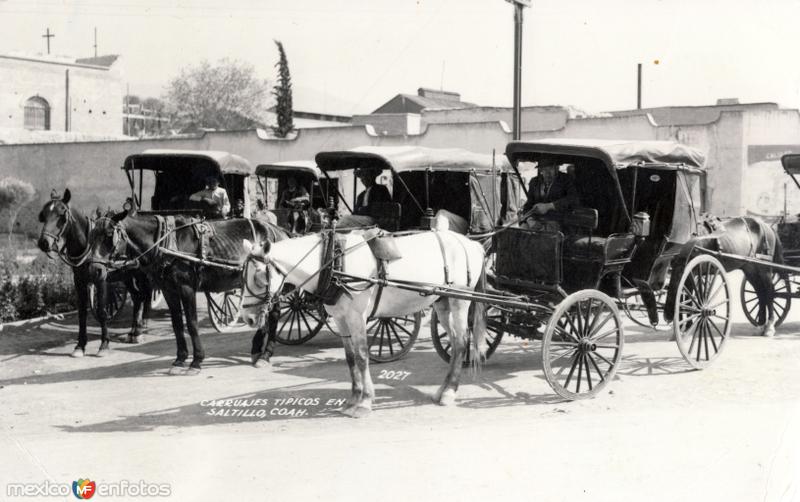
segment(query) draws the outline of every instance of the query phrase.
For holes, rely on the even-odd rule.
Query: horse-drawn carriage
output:
[[[182,215],[213,219],[222,217],[218,209],[211,207],[204,200],[196,200],[192,195],[205,190],[207,178],[215,178],[226,192],[230,205],[229,213],[224,217],[247,218],[251,216],[251,203],[248,193],[248,181],[253,172],[251,164],[245,158],[226,152],[152,149],[127,157],[122,167],[130,184],[132,204],[140,214],[153,214],[163,216]],[[209,292],[205,294],[209,316],[212,325],[217,331],[224,332],[243,326],[238,319],[241,291],[237,289],[223,292]],[[156,292],[154,299],[156,304],[160,295]]]
[[[445,210],[453,228],[458,227],[461,233],[484,238],[493,230],[513,218],[518,207],[520,190],[518,180],[511,175],[508,163],[503,158],[496,159],[491,155],[474,153],[460,149],[444,149],[404,146],[400,147],[361,147],[350,150],[323,152],[316,156],[316,163],[329,180],[336,173],[350,172],[369,173],[391,188],[391,199],[366,205],[357,221],[375,224],[385,230],[395,232],[410,232],[429,229],[434,215],[441,210]],[[393,360],[407,353],[416,339],[420,328],[422,314],[392,319],[377,319],[368,324],[372,359]],[[351,213],[356,207],[360,193],[367,188],[353,177],[351,186],[342,182],[339,189],[352,192],[352,203],[348,204],[344,195],[340,197]],[[343,216],[342,221],[346,226],[356,219]],[[431,323],[436,324],[434,312]],[[438,345],[437,350],[447,350]]]

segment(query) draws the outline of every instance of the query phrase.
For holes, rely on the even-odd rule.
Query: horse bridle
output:
[[[270,264],[268,259],[264,256],[257,256],[250,254],[245,260],[242,269],[242,282],[244,291],[250,296],[257,300],[251,303],[245,304],[243,298],[240,308],[248,308],[261,307],[263,312],[267,312],[271,310],[274,305],[279,299],[280,295],[271,295],[270,291],[271,287],[271,276],[269,272],[269,268]],[[258,293],[251,288],[247,280],[249,268],[253,262],[263,263],[267,267],[266,272],[266,286],[264,293]]]
[[[92,220],[87,218],[87,233],[86,231],[87,245],[83,252],[75,258],[68,255],[66,249],[67,244],[63,237],[70,225],[74,225],[76,221],[68,204],[60,199],[52,199],[53,204],[58,203],[63,207],[64,212],[59,218],[64,218],[64,223],[57,227],[59,232],[53,233],[45,231],[45,226],[43,226],[40,237],[48,237],[52,239],[55,252],[64,263],[71,267],[75,268],[81,266],[88,258],[91,247],[90,235],[92,227]],[[51,259],[50,250],[46,253]]]

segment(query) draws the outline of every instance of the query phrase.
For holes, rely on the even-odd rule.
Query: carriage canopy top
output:
[[[122,168],[126,170],[134,170],[138,169],[158,171],[168,171],[172,169],[185,169],[188,162],[197,161],[206,164],[210,163],[218,168],[221,175],[231,174],[249,176],[253,173],[252,165],[244,157],[220,151],[202,151],[159,149],[150,149],[138,154],[127,157]]]
[[[640,141],[579,139],[551,139],[522,142],[518,140],[507,145],[506,154],[511,161],[532,160],[550,155],[584,157],[600,160],[610,169],[622,169],[637,165],[646,165],[652,168],[705,171],[705,157],[701,151],[683,144],[670,141]]]
[[[324,176],[322,172],[317,166],[315,162],[310,160],[299,160],[295,161],[282,161],[265,164],[261,164],[256,167],[255,173],[259,176],[267,176],[272,175],[298,173],[311,175],[315,178],[318,179]]]
[[[475,153],[457,148],[449,148],[445,149],[410,146],[387,147],[383,146],[366,146],[343,151],[322,152],[316,155],[316,163],[324,172],[360,168],[390,169],[395,173],[426,170],[464,172],[476,171],[483,172],[490,172],[494,169],[505,171],[510,167],[507,161],[500,154],[493,159],[492,155]]]

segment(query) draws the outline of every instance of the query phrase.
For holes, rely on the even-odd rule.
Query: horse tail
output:
[[[471,369],[474,376],[480,372],[482,364],[485,358],[483,351],[487,325],[486,320],[486,304],[482,302],[473,301],[472,306],[472,332]],[[474,289],[475,292],[481,293],[486,291],[486,268],[488,260],[484,259],[484,261],[478,281]]]
[[[784,264],[784,260],[783,249],[782,243],[775,229],[771,227],[768,227],[773,234],[774,238],[774,242],[773,261],[778,264]]]

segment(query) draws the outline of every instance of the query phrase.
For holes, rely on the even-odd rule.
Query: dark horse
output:
[[[56,253],[72,270],[78,305],[79,328],[78,342],[72,353],[73,358],[84,356],[88,339],[86,331],[87,312],[89,304],[89,292],[90,280],[88,259],[90,252],[89,234],[92,227],[92,221],[80,211],[70,206],[71,192],[67,188],[60,198],[55,191],[51,195],[51,200],[45,204],[39,214],[39,220],[43,224],[37,246],[52,258],[52,253]],[[122,273],[117,272],[108,278],[110,282],[124,282],[133,300],[134,313],[131,330],[128,335],[128,342],[136,344],[150,312],[151,289],[146,276],[142,272]],[[97,356],[105,356],[109,348],[105,303],[108,289],[106,281],[95,281],[97,303],[97,319],[101,328],[101,343]]]
[[[126,266],[139,266],[162,291],[169,308],[177,346],[177,355],[169,374],[198,374],[205,354],[198,332],[196,297],[197,292],[222,292],[242,287],[242,275],[236,264],[245,254],[242,244],[243,238],[252,238],[255,231],[255,240],[275,242],[290,237],[280,228],[260,220],[239,219],[202,221],[188,216],[176,216],[174,230],[164,230],[158,218],[152,215],[137,215],[135,209],[117,216],[98,220],[92,238],[90,265],[92,276],[97,279],[103,279],[110,269],[120,266],[119,260],[127,258]],[[258,330],[253,338],[251,354],[253,364],[258,367],[268,362],[273,350],[279,310],[277,305],[269,314],[269,335],[266,342],[263,328]],[[207,226],[213,237],[209,243],[209,259],[221,260],[222,267],[199,261],[205,252],[200,235],[200,222]],[[184,334],[184,314],[193,349],[193,356],[190,366],[186,369],[188,350]]]
[[[783,254],[781,242],[773,229],[760,220],[750,217],[738,217],[723,220],[707,219],[698,226],[699,234],[687,247],[681,259],[675,260],[672,275],[673,279],[680,278],[688,261],[687,255],[695,246],[736,256],[772,261],[778,264],[783,264]],[[766,266],[747,262],[730,257],[719,257],[720,261],[727,271],[740,269],[753,286],[759,300],[758,323],[763,326],[762,334],[769,337],[774,335],[775,327],[773,270]],[[670,285],[664,312],[667,321],[671,321],[678,284],[678,280],[672,280]]]

